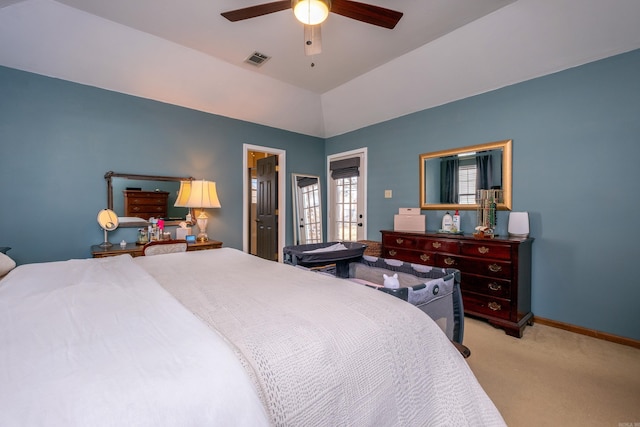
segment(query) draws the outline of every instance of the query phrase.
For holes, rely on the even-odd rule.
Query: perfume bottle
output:
[[[445,212],[447,213],[443,216],[442,225],[442,230],[446,232],[451,232],[452,230],[453,225],[453,221],[452,217],[449,212]]]
[[[460,226],[461,228],[460,221],[460,215],[458,210],[456,210],[454,215],[453,216],[453,224],[452,231],[455,232],[459,232],[461,231]]]
[[[141,245],[147,244],[149,240],[148,236],[148,232],[147,229],[143,228],[139,228],[141,229],[138,229],[138,234],[137,243]]]

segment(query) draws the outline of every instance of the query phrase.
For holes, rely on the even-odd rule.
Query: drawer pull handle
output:
[[[488,285],[488,288],[493,291],[498,291],[502,289],[502,287],[501,285],[494,282],[493,282]]]
[[[432,247],[437,249],[441,247],[441,243],[439,242],[432,242]]]
[[[390,256],[394,256],[398,253],[394,250],[390,250],[389,253]]]
[[[482,254],[485,254],[489,253],[490,249],[487,247],[486,247],[483,246],[478,248],[478,252]]]
[[[493,311],[497,311],[501,310],[501,305],[498,303],[493,301],[488,304],[488,308]]]
[[[424,261],[429,261],[430,257],[430,256],[425,254],[421,254],[420,257],[421,260]]]
[[[495,273],[496,272],[500,272],[502,269],[502,267],[496,264],[492,264],[488,266],[488,267],[490,271]]]
[[[401,244],[403,243],[403,239],[401,238],[397,238],[396,241],[397,244]]]
[[[448,257],[444,259],[444,262],[445,264],[450,266],[455,264],[455,259]]]

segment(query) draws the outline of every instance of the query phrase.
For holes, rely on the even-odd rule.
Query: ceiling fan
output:
[[[377,6],[348,0],[282,0],[225,12],[220,15],[233,22],[248,19],[273,13],[288,9],[293,9],[296,18],[305,25],[305,53],[308,55],[320,53],[320,29],[319,24],[325,20],[330,12],[366,23],[390,29],[394,29],[404,13]]]

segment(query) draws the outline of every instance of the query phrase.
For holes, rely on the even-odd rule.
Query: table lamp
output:
[[[197,241],[202,242],[208,241],[208,237],[206,231],[208,218],[204,209],[211,208],[220,208],[221,206],[217,195],[216,184],[215,182],[203,180],[195,180],[191,181],[181,181],[181,183],[177,199],[174,206],[201,209],[200,213],[196,219],[199,231],[197,237]]]

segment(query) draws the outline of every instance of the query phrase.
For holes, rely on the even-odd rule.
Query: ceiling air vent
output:
[[[262,65],[267,61],[271,58],[270,57],[261,53],[257,52],[253,52],[250,56],[246,58],[244,62],[251,64],[258,67]]]

